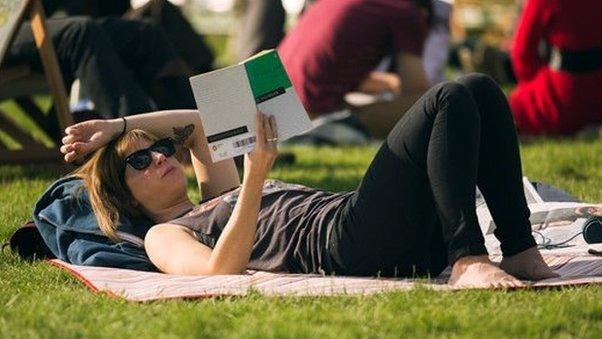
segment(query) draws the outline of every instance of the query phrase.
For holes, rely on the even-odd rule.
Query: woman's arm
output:
[[[548,1],[530,0],[526,3],[519,21],[514,38],[514,44],[511,53],[511,59],[514,72],[519,82],[531,80],[545,64],[545,60],[541,59],[538,53],[538,47],[544,35],[546,24],[550,18],[550,9],[551,5]]]
[[[248,177],[243,182],[241,192],[231,216],[216,244],[212,249],[198,241],[191,230],[183,226],[172,224],[160,224],[152,227],[145,236],[145,250],[152,263],[163,272],[170,274],[205,275],[228,274],[240,274],[245,270],[251,255],[255,235],[263,182],[259,177]]]
[[[256,133],[257,143],[254,151],[245,156],[245,173],[240,194],[233,211],[213,250],[194,239],[193,232],[185,228],[167,224],[157,225],[148,232],[145,239],[145,248],[152,262],[165,273],[180,274],[239,274],[245,270],[252,252],[261,200],[263,184],[274,162],[277,152],[276,143],[267,140],[277,137],[275,119],[266,117],[258,112],[256,120]]]
[[[424,64],[421,56],[403,52],[396,55],[397,67],[397,72],[403,84],[402,95],[413,96],[422,94],[429,89],[430,85],[429,85],[426,73],[424,69]]]
[[[196,176],[200,191],[203,198],[210,198],[239,185],[240,181],[234,162],[230,159],[214,163],[210,159],[208,146],[198,111],[194,110],[168,110],[130,116],[126,117],[127,122],[125,126],[122,118],[103,120],[95,120],[85,121],[68,127],[65,131],[67,135],[63,139],[63,145],[60,150],[65,154],[64,158],[68,162],[77,160],[105,145],[111,140],[119,136],[125,127],[126,132],[135,129],[142,129],[160,138],[171,137],[184,146],[190,149]]]
[[[384,92],[390,92],[397,96],[401,94],[401,80],[398,74],[378,71],[373,71],[361,82],[358,88],[358,91],[369,94],[380,94]]]

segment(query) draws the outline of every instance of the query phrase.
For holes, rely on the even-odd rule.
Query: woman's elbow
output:
[[[193,231],[183,226],[168,224],[160,224],[152,227],[148,230],[144,240],[145,249],[150,260],[161,272],[169,274],[184,275],[215,275],[238,274],[244,273],[244,268],[240,269],[231,263],[216,259],[212,257],[212,249],[198,241],[194,235]]]
[[[182,226],[165,224],[160,224],[152,227],[148,230],[144,240],[144,244],[147,255],[151,261],[161,272],[169,274],[186,275],[206,275],[211,274],[212,269],[206,265],[207,261],[204,257],[205,255],[203,245],[198,242],[190,230]]]
[[[222,264],[215,264],[213,263],[208,265],[207,269],[208,275],[235,275],[244,274],[246,269],[242,268],[242,269],[230,267],[228,265]]]

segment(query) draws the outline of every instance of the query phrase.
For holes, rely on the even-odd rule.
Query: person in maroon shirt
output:
[[[509,99],[519,133],[524,134],[571,134],[590,124],[602,124],[602,97],[599,92],[602,85],[602,30],[597,28],[602,17],[602,2],[598,0],[528,0],[517,29],[512,56],[513,67],[518,81],[518,86]],[[549,62],[538,54],[538,46],[543,42],[552,48],[552,57]]]
[[[278,52],[296,90],[311,118],[315,118],[348,108],[345,102],[345,94],[355,91],[373,94],[389,92],[395,95],[393,100],[375,103],[360,107],[351,107],[351,112],[355,114],[373,137],[383,138],[401,116],[429,86],[421,58],[427,27],[427,20],[430,1],[396,0],[319,0],[308,9],[278,47]],[[395,66],[393,72],[375,71],[381,60],[391,55]]]

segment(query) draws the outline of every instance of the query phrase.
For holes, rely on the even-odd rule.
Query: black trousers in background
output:
[[[160,108],[194,108],[194,101],[186,76],[174,76],[161,74],[169,63],[178,59],[165,33],[155,25],[145,22],[113,18],[95,19],[84,17],[69,17],[60,19],[50,19],[46,22],[55,48],[65,83],[68,89],[75,78],[79,78],[82,85],[94,103],[97,111],[103,118],[109,118],[151,111],[157,108],[152,103],[152,98]],[[8,66],[29,63],[33,69],[42,71],[41,61],[34,43],[30,25],[25,23],[20,29],[6,56],[3,65]],[[170,92],[163,96],[171,99],[168,103],[151,97],[150,83],[156,83]]]
[[[238,21],[239,21],[234,44],[234,49],[238,60],[242,61],[263,50],[268,49],[276,48],[284,37],[285,33],[286,12],[282,4],[282,0],[237,0],[236,4]],[[305,0],[303,11],[316,1],[314,0]]]
[[[493,80],[483,75],[469,75],[455,82],[445,82],[432,88],[400,119],[375,157],[352,199],[344,207],[343,219],[333,229],[330,237],[329,250],[339,273],[357,275],[411,276],[428,274],[437,275],[449,264],[453,264],[461,256],[487,254],[475,210],[475,186],[480,187],[497,227],[495,232],[505,256],[513,255],[535,245],[529,220],[530,213],[523,193],[521,165],[516,132],[506,98]]]

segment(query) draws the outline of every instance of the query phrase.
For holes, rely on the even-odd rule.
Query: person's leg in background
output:
[[[79,79],[94,103],[98,114],[104,118],[110,118],[138,113],[151,111],[153,107],[150,98],[139,85],[116,52],[110,39],[94,20],[83,17],[71,17],[63,19],[48,19],[47,26],[53,42],[66,87],[70,87],[75,78]],[[29,24],[25,23],[20,29],[4,60],[6,66],[29,62],[33,69],[42,72],[43,69]]]
[[[166,33],[176,52],[186,63],[194,74],[200,74],[213,70],[215,57],[213,52],[206,42],[204,35],[196,31],[191,24],[183,14],[180,8],[166,0],[162,0],[158,11],[151,6],[143,15],[141,19],[150,21],[161,27]]]
[[[240,20],[235,42],[235,54],[238,61],[243,60],[265,49],[277,48],[276,47],[284,37],[284,27],[286,14],[281,0],[239,0],[237,3]]]
[[[139,83],[144,84],[146,89],[160,109],[196,108],[188,78],[192,73],[185,62],[177,55],[169,39],[162,28],[154,23],[136,20],[126,20],[114,18],[107,18],[103,19],[97,19],[102,28],[106,31],[123,62],[132,72]]]
[[[424,68],[430,85],[434,85],[445,80],[445,68],[447,67],[450,50],[450,45],[451,35],[449,23],[453,9],[453,3],[448,1],[440,0],[432,0],[432,6],[433,14],[432,23],[429,28],[429,32],[424,44],[423,55]]]
[[[352,114],[356,116],[372,137],[379,139],[386,138],[388,134],[400,119],[430,87],[425,72],[422,57],[406,53],[400,53],[396,58],[395,62],[397,74],[401,80],[401,93],[389,101],[380,101],[367,105],[350,107]]]

